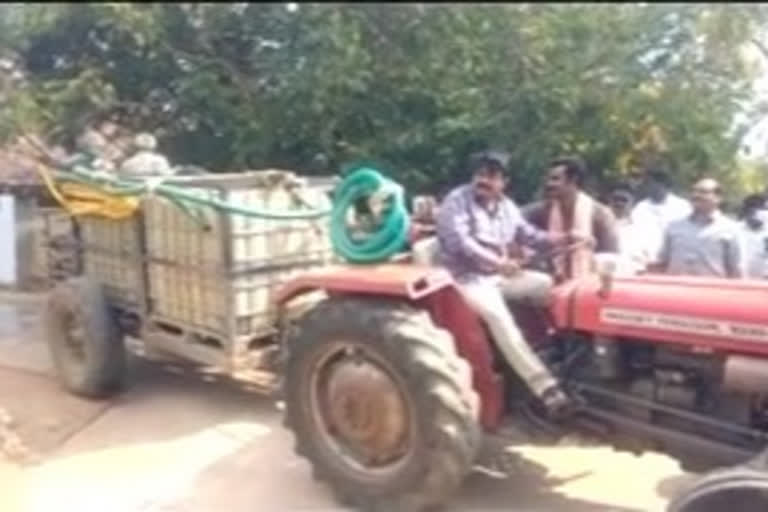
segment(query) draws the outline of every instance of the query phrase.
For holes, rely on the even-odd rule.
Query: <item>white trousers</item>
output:
[[[523,337],[505,301],[524,302],[543,306],[547,304],[553,284],[551,277],[544,273],[525,270],[512,277],[491,276],[477,278],[464,283],[459,283],[459,289],[470,307],[484,320],[492,334],[495,342],[509,364],[519,375],[535,395],[539,396],[547,389],[557,384],[556,380]]]

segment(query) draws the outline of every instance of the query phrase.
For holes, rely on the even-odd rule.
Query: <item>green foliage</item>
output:
[[[372,160],[414,191],[442,189],[464,179],[459,164],[469,150],[488,144],[502,145],[513,154],[515,194],[524,199],[534,191],[548,159],[563,153],[579,153],[588,160],[598,183],[661,158],[672,164],[681,183],[703,173],[731,179],[736,171],[733,158],[744,126],[731,127],[734,116],[750,97],[753,72],[740,55],[765,19],[765,9],[758,5],[614,4],[484,4],[471,6],[439,4],[302,4],[294,11],[281,4],[102,4],[7,4],[0,39],[19,59],[28,79],[0,107],[0,126],[41,128],[65,141],[93,119],[112,117],[137,128],[154,130],[172,159],[223,171],[274,165],[314,172],[337,171],[355,162]]]

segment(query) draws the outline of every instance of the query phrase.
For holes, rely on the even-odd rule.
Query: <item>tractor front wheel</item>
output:
[[[295,435],[297,453],[310,461],[316,478],[330,484],[340,502],[368,511],[417,511],[444,502],[460,484],[472,465],[481,441],[478,419],[478,398],[472,388],[470,367],[456,354],[451,335],[433,325],[428,314],[396,302],[345,298],[325,300],[307,314],[286,341],[288,356],[285,372],[286,425]]]
[[[761,468],[756,468],[745,465],[726,469],[716,470],[701,477],[691,486],[673,500],[667,508],[667,512],[719,512],[725,510],[737,510],[741,512],[763,512],[768,510],[768,474]]]

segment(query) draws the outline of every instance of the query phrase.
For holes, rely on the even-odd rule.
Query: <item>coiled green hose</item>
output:
[[[410,219],[406,208],[403,190],[399,184],[385,177],[375,170],[368,168],[360,168],[345,178],[335,190],[330,221],[330,232],[333,248],[339,256],[352,263],[371,263],[385,261],[403,249],[407,241],[410,224]],[[387,200],[372,231],[364,233],[362,237],[355,237],[346,222],[348,211],[360,201],[366,199]]]

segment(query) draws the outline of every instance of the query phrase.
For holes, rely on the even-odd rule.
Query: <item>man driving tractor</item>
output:
[[[552,233],[535,228],[526,221],[515,203],[504,194],[509,156],[503,152],[486,151],[470,155],[468,170],[472,175],[471,183],[459,187],[446,196],[439,209],[436,228],[439,242],[439,258],[442,265],[450,271],[469,306],[485,321],[505,359],[519,374],[536,397],[540,399],[549,415],[554,419],[563,417],[569,410],[570,400],[560,388],[555,378],[540,360],[523,337],[504,300],[527,301],[544,306],[550,294],[553,281],[547,274],[521,269],[522,262],[512,254],[514,245],[528,246],[538,250],[550,250],[570,244],[589,243],[589,237],[571,233]]]

